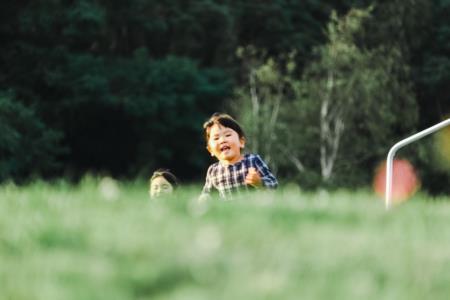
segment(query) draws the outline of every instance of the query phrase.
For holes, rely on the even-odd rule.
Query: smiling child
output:
[[[273,189],[277,187],[278,183],[276,179],[260,156],[256,154],[243,154],[240,152],[244,149],[246,140],[243,130],[239,124],[230,115],[219,113],[215,113],[211,117],[204,125],[205,137],[207,145],[207,149],[211,155],[219,160],[208,168],[205,184],[200,199],[208,198],[211,192],[216,190],[221,198],[228,199],[242,190],[246,190],[250,187],[259,188],[268,188]]]

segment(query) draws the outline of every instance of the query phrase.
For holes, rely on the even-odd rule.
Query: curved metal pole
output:
[[[446,126],[450,125],[450,118],[415,134],[407,138],[400,141],[393,146],[390,150],[387,157],[386,168],[387,171],[386,176],[386,180],[385,203],[385,208],[388,209],[392,206],[391,199],[392,188],[393,166],[393,160],[396,152],[401,148],[413,142],[439,130]]]

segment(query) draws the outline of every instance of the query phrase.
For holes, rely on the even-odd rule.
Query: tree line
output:
[[[201,124],[212,112],[226,110],[237,116],[248,132],[251,149],[261,152],[281,177],[307,187],[365,186],[370,183],[374,169],[397,139],[440,121],[450,112],[450,88],[447,83],[450,76],[450,22],[446,16],[450,9],[450,0],[367,1],[347,0],[336,1],[326,0],[291,1],[285,0],[255,1],[208,0],[192,1],[173,0],[167,1],[133,0],[25,1],[2,1],[0,29],[0,129],[0,180],[24,180],[34,176],[65,176],[75,180],[87,172],[125,177],[148,176],[156,167],[167,166],[184,180],[201,179],[209,162],[202,138]],[[431,138],[419,146],[406,149],[403,154],[414,162],[421,174],[423,186],[434,192],[448,192],[449,171],[439,167]]]

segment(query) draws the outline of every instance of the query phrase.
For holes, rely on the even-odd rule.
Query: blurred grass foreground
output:
[[[62,182],[53,185],[37,182],[21,188],[5,183],[0,188],[0,299],[207,299],[447,299],[450,292],[450,202],[445,199],[430,199],[423,195],[416,195],[413,199],[389,212],[384,211],[383,203],[367,192],[306,193],[293,189],[281,189],[275,194],[255,194],[236,201],[199,203],[195,201],[199,187],[188,187],[180,191],[176,198],[153,202],[149,201],[145,183],[103,183],[91,177],[75,187]]]

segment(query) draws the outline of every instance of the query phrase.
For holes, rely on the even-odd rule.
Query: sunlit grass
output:
[[[0,187],[0,299],[252,299],[447,299],[450,292],[450,203],[448,198],[432,199],[424,195],[419,195],[386,213],[381,200],[368,191],[351,192],[347,191],[308,193],[293,189],[280,190],[276,193],[251,194],[244,198],[226,202],[213,201],[197,203],[199,186],[186,187],[173,198],[149,202],[146,182],[129,183],[111,182],[105,183],[93,178],[86,178],[79,186],[71,186],[63,181],[50,184],[38,182],[22,188],[7,183]]]

